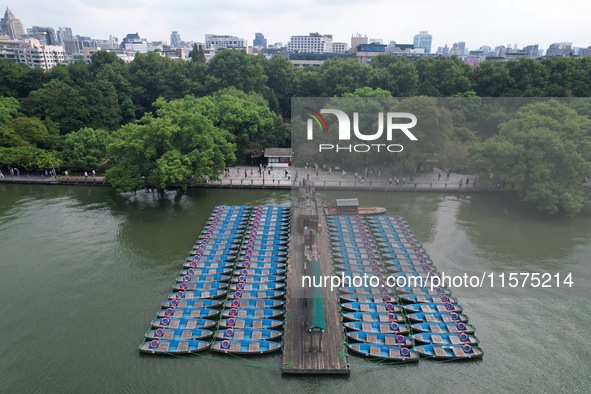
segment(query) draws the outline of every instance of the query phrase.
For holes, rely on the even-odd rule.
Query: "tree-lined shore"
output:
[[[402,171],[414,171],[426,155],[436,155],[438,167],[479,172],[481,180],[514,191],[547,212],[563,212],[571,215],[590,210],[589,192],[582,187],[582,180],[591,177],[591,102],[586,98],[591,97],[591,59],[550,58],[539,61],[486,62],[473,68],[454,58],[424,58],[412,60],[392,55],[377,56],[368,66],[351,59],[333,59],[314,69],[297,69],[284,57],[266,58],[228,49],[216,55],[208,64],[197,50],[191,62],[181,62],[162,57],[158,53],[138,54],[132,62],[126,64],[110,52],[95,53],[91,64],[80,63],[55,67],[48,72],[7,61],[0,61],[0,168],[48,169],[61,167],[73,172],[90,171],[106,164],[106,177],[118,191],[130,191],[150,185],[160,189],[169,184],[187,185],[190,180],[207,176],[215,179],[229,164],[240,163],[250,164],[262,156],[263,147],[288,147],[290,143],[291,97],[379,97],[393,102],[405,97],[422,115],[424,128],[417,131],[427,143],[398,157],[395,165]],[[489,97],[565,97],[558,101],[490,101]],[[452,100],[438,105],[437,97],[458,98],[457,106]],[[385,158],[377,155],[370,160],[383,163]]]

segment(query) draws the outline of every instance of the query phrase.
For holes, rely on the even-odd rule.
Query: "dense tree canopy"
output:
[[[119,191],[137,190],[147,185],[162,189],[171,184],[178,184],[186,188],[191,178],[202,180],[203,175],[215,180],[227,164],[235,160],[235,144],[231,142],[233,137],[229,131],[216,127],[203,111],[203,105],[198,98],[188,96],[182,99],[173,100],[169,102],[159,99],[154,105],[157,110],[155,115],[147,114],[136,123],[130,123],[122,127],[113,134],[107,149],[108,156],[112,159],[114,166],[106,172],[106,178]]]
[[[571,216],[589,207],[591,202],[589,194],[582,186],[582,180],[591,176],[591,120],[555,100],[545,102],[533,103],[522,107],[513,117],[502,124],[498,135],[474,146],[473,159],[473,167],[488,181],[518,192],[527,201],[532,201],[541,209],[551,213],[563,211]]]
[[[492,184],[502,183],[549,212],[562,211],[570,213],[585,209],[586,196],[574,179],[586,176],[589,159],[582,143],[572,150],[573,134],[585,141],[583,122],[591,117],[591,105],[588,99],[560,101],[580,123],[568,130],[553,127],[564,120],[545,110],[520,110],[524,103],[517,97],[591,97],[591,59],[566,58],[526,59],[508,62],[487,61],[473,68],[454,57],[413,59],[387,54],[373,58],[368,66],[351,59],[335,58],[318,67],[296,68],[284,57],[251,56],[240,50],[222,50],[206,64],[202,47],[195,47],[190,61],[173,60],[158,53],[137,54],[133,62],[123,62],[115,54],[102,51],[95,53],[91,64],[78,63],[55,67],[49,73],[0,59],[0,165],[16,165],[28,168],[45,168],[61,164],[74,169],[90,168],[106,161],[114,164],[108,175],[118,190],[132,190],[147,184],[159,187],[174,183],[187,184],[188,179],[205,175],[215,177],[219,169],[231,162],[249,163],[260,155],[265,147],[289,147],[291,97],[380,97],[390,100],[402,109],[411,108],[422,118],[415,131],[420,137],[421,144],[405,143],[405,152],[394,159],[376,155],[363,159],[370,163],[389,163],[403,173],[429,164],[464,171],[470,163],[485,175],[493,171]],[[532,150],[551,165],[536,167]],[[554,122],[544,127],[534,122],[535,117]],[[299,117],[291,127],[301,126],[306,122]],[[517,173],[529,170],[529,177],[521,179]],[[518,160],[517,165],[509,167],[505,161]],[[210,141],[217,141],[221,144],[215,150]]]

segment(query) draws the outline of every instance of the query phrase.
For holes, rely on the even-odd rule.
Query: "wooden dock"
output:
[[[346,352],[345,339],[338,302],[335,293],[326,288],[322,289],[325,313],[326,329],[322,336],[321,350],[317,348],[317,338],[312,342],[312,335],[308,330],[308,314],[306,298],[306,291],[302,287],[301,279],[304,274],[304,237],[298,226],[300,212],[297,204],[292,204],[292,222],[290,246],[290,258],[288,267],[286,313],[286,317],[284,337],[284,349],[282,367],[282,372],[286,374],[349,374],[350,370]],[[322,229],[318,235],[317,249],[321,270],[321,275],[332,275],[333,269],[330,254],[326,219],[323,213],[319,213],[319,223]]]

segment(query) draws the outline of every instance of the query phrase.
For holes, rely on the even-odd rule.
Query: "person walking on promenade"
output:
[[[467,177],[466,182],[466,187],[468,187],[470,181],[469,177]]]
[[[84,171],[85,180],[89,179],[88,178],[88,174],[87,171]]]
[[[65,170],[64,175],[65,173],[66,179],[70,180],[69,179],[69,174],[68,170]]]
[[[379,170],[377,176],[378,179],[381,178],[381,170]]]
[[[251,178],[253,175],[253,170],[251,167],[250,172]]]
[[[4,176],[4,175],[1,169],[0,170],[0,178],[3,178]]]
[[[94,169],[92,171],[93,178],[96,178],[96,173]]]
[[[438,181],[440,181],[441,177],[441,173],[438,173]]]
[[[247,169],[245,169],[244,172],[244,177],[247,178]]]
[[[464,179],[463,181],[463,176],[461,179],[460,177],[459,186],[461,189]]]
[[[389,185],[392,185],[393,181],[392,183],[392,178],[390,178],[389,181]]]

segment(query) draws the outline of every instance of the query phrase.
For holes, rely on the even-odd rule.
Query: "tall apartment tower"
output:
[[[262,33],[255,33],[255,38],[253,41],[253,46],[259,46],[263,48],[267,48],[267,40],[265,37]]]
[[[181,47],[181,37],[178,31],[172,31],[170,38],[170,44],[172,47],[179,48]]]
[[[418,48],[423,48],[425,53],[430,53],[431,51],[432,39],[432,35],[429,34],[428,31],[421,31],[416,35],[414,37],[413,44],[415,49]]]
[[[12,12],[7,8],[5,12],[4,16],[0,21],[0,34],[9,36],[13,40],[17,40],[22,39],[25,34],[25,30],[20,20],[16,18]]]

